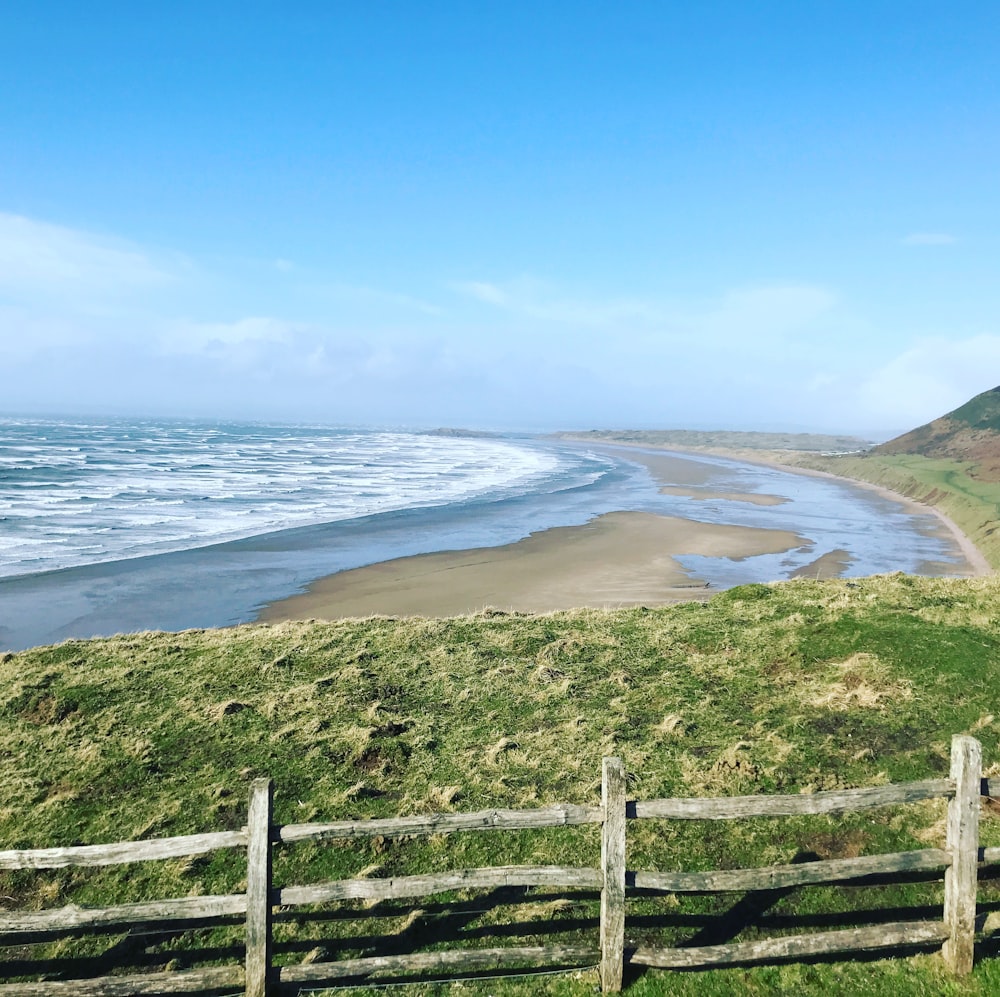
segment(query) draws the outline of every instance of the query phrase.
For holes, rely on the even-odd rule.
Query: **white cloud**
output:
[[[822,286],[803,284],[780,284],[753,286],[728,290],[712,300],[691,304],[652,298],[597,298],[561,293],[541,281],[526,277],[503,284],[479,281],[452,285],[453,289],[519,321],[518,328],[527,320],[576,332],[591,330],[605,341],[609,333],[623,338],[640,348],[658,353],[664,348],[677,349],[677,341],[685,341],[694,349],[710,340],[729,344],[736,350],[758,352],[763,338],[807,335],[817,323],[826,319],[839,302],[835,294]]]
[[[901,241],[903,245],[910,246],[942,246],[953,245],[958,241],[956,237],[948,233],[934,232],[915,232],[904,237]]]
[[[817,372],[811,376],[803,379],[803,386],[807,393],[819,392],[837,386],[840,380],[832,374],[825,372]]]
[[[211,323],[181,322],[169,324],[160,337],[160,349],[167,354],[189,354],[196,355],[223,352],[228,349],[251,343],[284,343],[294,336],[297,328],[294,324],[268,317],[247,317],[231,322],[215,322]]]
[[[837,297],[826,288],[810,285],[777,284],[736,289],[726,293],[721,302],[689,317],[688,322],[691,328],[723,338],[737,337],[751,333],[755,336],[785,336],[808,331],[812,324],[827,315],[837,303]]]
[[[994,386],[1000,379],[1000,335],[982,334],[962,340],[953,341],[940,337],[922,339],[863,380],[857,392],[857,401],[862,413],[874,424],[901,431],[921,425],[954,409],[975,395]]]
[[[125,242],[15,215],[0,213],[0,291],[23,297],[26,292],[68,295],[90,299],[130,289],[145,289],[168,282],[171,276],[166,269],[152,260],[149,254]]]
[[[93,338],[93,332],[88,325],[70,316],[40,312],[20,305],[10,306],[0,305],[0,363],[10,364],[16,361],[54,350],[67,351]]]
[[[507,304],[507,294],[495,284],[479,281],[472,282],[460,282],[453,285],[454,289],[488,304],[503,306]]]
[[[792,424],[864,431],[910,428],[953,408],[984,388],[983,371],[1000,371],[1000,335],[914,341],[895,329],[873,329],[830,289],[815,283],[775,282],[719,290],[713,297],[673,299],[653,291],[643,296],[601,295],[590,286],[576,291],[528,276],[506,281],[478,280],[449,286],[453,296],[436,303],[432,290],[410,294],[345,282],[269,255],[248,270],[244,261],[217,261],[211,268],[112,239],[0,213],[0,366],[8,377],[1,406],[56,410],[78,396],[79,405],[185,412],[200,406],[294,418],[299,411],[334,421],[489,422],[494,425],[613,424],[746,426]],[[889,335],[900,344],[889,361]]]
[[[523,277],[503,284],[485,281],[460,282],[450,285],[454,291],[517,317],[585,328],[604,327],[621,322],[648,322],[662,318],[663,312],[658,304],[638,299],[609,299],[591,298],[562,293],[546,283],[530,277]]]
[[[278,385],[293,405],[297,390],[312,390],[306,382],[342,386],[348,383],[368,386],[376,397],[379,387],[418,379],[437,363],[442,345],[424,339],[293,322],[277,317],[255,316],[228,322],[167,322],[158,339],[159,355],[215,371],[222,377],[235,372]]]

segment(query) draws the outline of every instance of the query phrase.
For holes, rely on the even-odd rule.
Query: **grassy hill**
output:
[[[967,473],[975,480],[1000,482],[1000,386],[980,394],[953,411],[923,426],[919,427],[876,447],[874,453],[880,455],[915,455],[925,458],[954,461],[967,465]]]
[[[947,775],[949,739],[968,731],[982,740],[989,774],[1000,773],[1000,581],[925,579],[896,575],[857,580],[742,586],[699,603],[656,609],[526,616],[495,613],[445,620],[376,619],[125,636],[40,648],[0,658],[1,834],[7,848],[90,843],[234,828],[245,822],[247,784],[259,774],[275,779],[278,823],[566,802],[598,803],[601,755],[621,755],[634,797],[814,791]],[[642,822],[630,836],[630,869],[726,868],[926,847],[943,841],[943,804],[930,803],[848,816],[697,824]],[[381,944],[523,944],[576,940],[597,922],[594,898],[568,901],[530,890],[527,895],[463,896],[458,915],[429,903],[417,915],[395,904],[378,905],[362,923],[331,914],[285,918],[278,930],[278,961],[299,961],[310,951],[343,958]],[[639,940],[715,940],[869,923],[900,908],[941,904],[941,884],[919,881],[888,886],[812,887],[757,897],[671,897],[631,901],[627,936]],[[298,847],[282,859],[275,880],[307,883],[344,875],[384,876],[495,864],[590,863],[600,849],[595,827]],[[633,994],[827,993],[992,993],[1000,989],[1000,959],[985,959],[967,984],[950,982],[935,955],[913,959],[729,969],[697,974],[650,973],[631,984]],[[236,855],[102,870],[0,873],[0,894],[6,907],[32,908],[238,891],[242,869]],[[238,928],[202,934],[65,939],[46,949],[49,968],[72,956],[84,973],[107,971],[109,960],[133,959],[151,968],[187,963],[180,942],[195,939],[211,960],[240,937]],[[587,973],[404,990],[409,993],[592,994],[596,976]],[[987,878],[980,895],[984,915],[1000,909],[1000,890]],[[27,973],[32,956],[18,948],[3,956]],[[1000,844],[1000,825],[986,820],[983,844]],[[722,927],[705,918],[727,912]]]

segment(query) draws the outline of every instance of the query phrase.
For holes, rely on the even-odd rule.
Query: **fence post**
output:
[[[604,757],[602,765],[602,803],[604,810],[601,858],[603,877],[600,912],[600,942],[601,954],[600,977],[603,992],[618,992],[622,989],[624,959],[626,829],[626,784],[624,767],[620,758]]]
[[[946,848],[951,852],[952,863],[945,873],[944,919],[949,935],[943,946],[943,957],[950,970],[960,976],[971,972],[973,964],[976,906],[981,782],[981,745],[974,737],[959,734],[952,739],[950,778],[955,780],[956,792],[948,807]]]
[[[248,821],[246,959],[245,997],[266,997],[271,959],[271,834],[273,789],[270,779],[255,779],[250,790]]]

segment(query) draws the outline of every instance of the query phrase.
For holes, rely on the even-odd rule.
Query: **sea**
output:
[[[792,530],[808,540],[788,553],[743,559],[678,557],[686,569],[715,588],[787,577],[830,550],[849,553],[848,574],[864,575],[888,571],[961,573],[965,562],[936,519],[860,487],[717,457],[681,455],[702,464],[715,492],[775,494],[785,500],[776,506],[663,494],[633,450],[533,436],[130,419],[49,419],[0,417],[0,649],[11,650],[73,638],[140,630],[223,626],[253,620],[264,604],[300,592],[314,579],[342,570],[412,554],[506,544],[551,527],[581,524],[608,511],[641,510],[707,521]]]

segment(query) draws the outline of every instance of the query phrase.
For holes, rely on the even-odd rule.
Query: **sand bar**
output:
[[[582,526],[552,528],[505,546],[428,554],[392,560],[335,574],[315,582],[306,593],[273,603],[262,611],[259,618],[265,621],[317,618],[330,619],[378,614],[440,616],[465,614],[491,608],[536,613],[584,607],[611,608],[706,598],[714,592],[703,581],[690,575],[671,555],[696,554],[715,557],[741,558],[798,548],[809,542],[792,532],[733,525],[717,525],[641,512],[621,512],[605,514]]]
[[[790,578],[805,578],[818,580],[838,577],[849,568],[852,559],[848,551],[841,549],[836,549],[825,553],[811,562],[791,572]]]
[[[761,506],[772,506],[786,504],[789,500],[785,497],[761,493],[750,492],[742,493],[719,491],[697,488],[688,488],[669,486],[664,486],[659,489],[661,494],[673,495],[706,501],[711,500],[719,500],[745,502]]]

